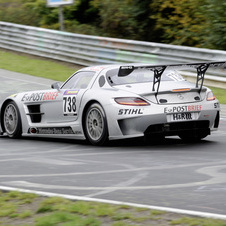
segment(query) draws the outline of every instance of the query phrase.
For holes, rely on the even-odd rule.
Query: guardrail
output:
[[[226,60],[226,51],[214,50],[164,44],[140,41],[127,40],[121,39],[94,36],[77,34],[53,30],[22,25],[4,22],[0,22],[0,48],[3,48],[26,53],[49,58],[86,66],[90,65],[101,64],[124,63],[142,62],[152,64],[181,63],[203,61],[219,61]],[[223,72],[215,74],[219,76],[226,76]]]

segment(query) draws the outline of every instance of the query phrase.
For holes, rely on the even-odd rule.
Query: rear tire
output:
[[[104,111],[101,105],[97,103],[92,103],[94,104],[90,105],[85,114],[84,125],[84,130],[86,138],[91,144],[96,145],[101,145],[105,144],[108,140],[108,132],[106,116]]]
[[[14,138],[18,138],[21,136],[22,132],[22,128],[20,115],[19,110],[15,102],[11,101],[5,106],[5,107],[3,115],[3,124],[5,131],[9,137]]]

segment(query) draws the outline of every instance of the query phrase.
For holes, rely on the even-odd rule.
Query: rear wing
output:
[[[210,68],[214,69],[219,68],[225,68],[226,66],[226,61],[220,61],[218,62],[209,62],[197,63],[179,64],[159,65],[155,65],[125,66],[121,66],[119,69],[118,76],[121,77],[127,76],[135,70],[144,69],[146,69],[154,72],[153,86],[152,89],[153,92],[156,92],[156,96],[158,94],[159,88],[161,81],[161,77],[163,73],[166,69],[177,70],[184,70],[195,69],[197,73],[196,84],[196,88],[200,90],[198,91],[201,92],[204,80],[204,78],[206,71]]]

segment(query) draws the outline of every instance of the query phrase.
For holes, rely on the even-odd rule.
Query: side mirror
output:
[[[51,87],[53,89],[57,89],[59,92],[61,84],[60,82],[56,82],[52,84]]]

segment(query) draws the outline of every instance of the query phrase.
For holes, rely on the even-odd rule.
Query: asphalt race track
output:
[[[188,144],[184,143],[177,137],[166,138],[163,143],[155,144],[144,144],[142,140],[135,140],[112,142],[106,147],[94,147],[84,142],[79,141],[47,139],[43,138],[35,139],[25,137],[19,140],[10,139],[5,136],[0,137],[0,186],[5,186],[47,192],[121,201],[204,212],[226,215],[226,117],[221,117],[219,130],[199,143]],[[48,89],[52,81],[11,72],[0,69],[0,104],[7,95],[26,90]]]

